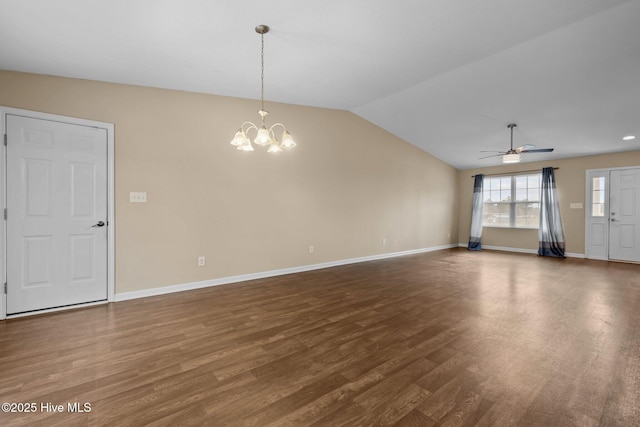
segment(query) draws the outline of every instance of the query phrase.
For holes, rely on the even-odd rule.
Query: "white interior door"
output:
[[[610,171],[610,196],[609,259],[640,262],[640,169],[635,167],[630,169],[615,169]]]
[[[107,208],[107,135],[105,129],[7,114],[6,119],[7,147],[6,151],[7,191],[7,249],[6,253],[7,295],[7,315],[107,299]]]

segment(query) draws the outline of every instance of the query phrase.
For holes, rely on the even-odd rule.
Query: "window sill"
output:
[[[499,226],[487,225],[483,225],[483,228],[501,229],[514,230],[539,230],[539,227],[515,227]]]

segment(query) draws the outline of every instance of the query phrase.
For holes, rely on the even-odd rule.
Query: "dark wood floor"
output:
[[[457,425],[500,426],[640,426],[640,266],[573,259],[562,260],[487,251],[480,253],[454,249],[119,303],[85,309],[0,322],[0,402],[37,403],[37,413],[0,413],[0,426],[139,425],[336,426],[379,425],[408,426]],[[89,403],[91,412],[69,414],[68,402]],[[64,404],[64,413],[41,412],[41,404]]]

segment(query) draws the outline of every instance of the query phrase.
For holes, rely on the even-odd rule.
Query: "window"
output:
[[[492,177],[485,177],[483,183],[483,226],[513,228],[539,228],[539,222],[541,173],[523,174]]]
[[[604,217],[605,207],[605,177],[593,177],[592,180],[592,208],[591,206],[592,217]]]

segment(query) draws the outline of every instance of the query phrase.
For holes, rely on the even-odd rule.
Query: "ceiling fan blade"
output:
[[[506,152],[495,150],[483,150],[479,152],[484,153],[498,153],[505,154]]]
[[[505,154],[506,153],[498,153],[500,154],[495,154],[479,158],[477,159],[484,159],[488,158],[501,156]]]
[[[522,153],[537,153],[548,152],[552,152],[555,150],[552,148],[544,148],[546,149],[542,149],[524,150],[520,152]]]
[[[535,145],[530,144],[526,144],[524,145],[519,147],[514,150],[518,153],[523,152],[525,152],[535,147]]]

